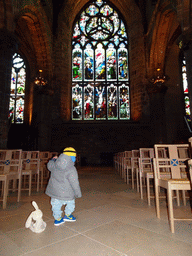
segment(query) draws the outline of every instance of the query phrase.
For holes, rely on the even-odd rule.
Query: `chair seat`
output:
[[[190,181],[189,180],[185,178],[179,179],[174,179],[162,178],[162,180],[164,180],[168,182],[168,183],[175,184],[181,183],[190,184]]]

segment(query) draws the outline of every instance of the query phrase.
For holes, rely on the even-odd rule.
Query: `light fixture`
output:
[[[164,81],[167,81],[169,79],[168,76],[167,76],[162,73],[160,73],[161,69],[159,68],[157,68],[156,71],[157,71],[156,76],[152,77],[150,80],[150,81],[153,85],[160,86],[166,82]]]
[[[35,78],[34,83],[39,86],[45,86],[48,82],[43,76],[43,74],[42,76],[43,70],[39,70],[39,73],[37,77]]]

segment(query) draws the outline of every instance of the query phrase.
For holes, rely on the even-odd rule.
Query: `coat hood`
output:
[[[56,167],[63,170],[69,167],[70,167],[74,166],[74,162],[72,160],[70,156],[64,154],[60,154],[60,155],[57,159],[55,165],[56,163]]]

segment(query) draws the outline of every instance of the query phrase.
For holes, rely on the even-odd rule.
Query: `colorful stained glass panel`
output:
[[[98,44],[98,45],[95,51],[95,60],[96,76],[96,80],[104,80],[106,76],[105,71],[106,67],[105,66],[105,52],[103,48],[103,45],[102,44]]]
[[[80,46],[78,43],[73,50],[72,57],[73,55],[72,60],[72,64],[73,78],[72,76],[73,81],[78,81],[82,80],[82,49],[81,51]]]
[[[106,90],[105,86],[96,86],[95,89],[95,113],[97,121],[99,119],[106,119],[107,112],[106,97]]]
[[[82,86],[76,85],[72,87],[72,119],[81,120],[82,118]]]
[[[124,44],[121,44],[121,48],[118,51],[118,76],[119,80],[128,80],[128,52],[126,48],[125,49]]]
[[[107,80],[116,80],[117,78],[117,69],[116,54],[116,50],[113,45],[114,44],[110,44],[106,52],[107,60]]]
[[[117,109],[117,86],[114,86],[113,84],[107,87],[107,100],[108,104],[107,109],[107,115],[109,120],[115,119],[115,121],[118,117],[117,112],[118,114]]]
[[[94,118],[94,87],[89,84],[88,85],[84,87],[84,118],[87,120],[93,120]]]
[[[94,55],[93,57],[94,52],[91,46],[91,44],[88,44],[85,49],[84,52],[84,76],[85,80],[93,80],[94,70],[94,60],[93,62]]]
[[[119,118],[122,119],[130,119],[130,114],[129,97],[129,87],[125,85],[123,85],[119,87]]]
[[[25,95],[25,91],[26,73],[24,61],[19,54],[15,53],[13,57],[13,63],[11,79],[10,97],[9,108],[9,114],[8,118],[11,119],[12,124],[13,123],[23,123],[24,121],[24,111]]]

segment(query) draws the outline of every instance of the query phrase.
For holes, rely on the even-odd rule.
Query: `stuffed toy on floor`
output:
[[[35,211],[32,212],[29,216],[25,224],[25,227],[30,229],[32,231],[36,233],[40,233],[44,231],[46,227],[46,223],[44,222],[42,218],[43,214],[41,210],[39,208],[36,202],[34,200],[32,203],[33,207],[34,205]]]

